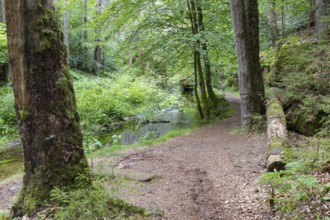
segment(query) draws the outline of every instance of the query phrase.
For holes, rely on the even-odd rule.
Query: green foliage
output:
[[[111,193],[106,190],[104,186],[104,181],[96,178],[93,182],[92,186],[73,189],[69,189],[63,190],[56,188],[51,191],[51,201],[49,208],[39,214],[40,219],[47,219],[52,218],[60,220],[71,219],[73,220],[78,219],[86,220],[95,219],[103,220],[104,219],[133,219],[146,216],[146,211],[142,208],[131,205],[120,199],[112,196]],[[112,182],[113,180],[107,180]]]
[[[278,39],[290,33],[293,33],[303,29],[307,28],[308,24],[308,20],[309,10],[313,10],[313,5],[311,9],[310,8],[309,1],[303,0],[276,0],[272,1],[266,0],[259,1],[260,21],[261,26],[260,30],[261,42],[261,47],[264,49],[268,48],[271,44],[271,29],[270,24],[268,19],[271,9],[275,12],[277,28],[279,33]]]
[[[9,218],[9,214],[10,214],[8,210],[0,210],[0,220],[8,220]]]
[[[9,141],[18,137],[18,133],[16,125],[16,116],[14,108],[14,97],[12,92],[12,88],[9,86],[4,86],[0,87],[0,107],[1,105],[0,112],[0,147]]]
[[[181,105],[181,100],[179,95],[172,94],[171,95],[156,87],[152,82],[148,82],[146,79],[133,77],[127,74],[119,74],[113,78],[82,77],[83,78],[75,82],[75,86],[78,106],[78,110],[81,116],[81,123],[84,129],[88,129],[90,131],[95,131],[94,129],[106,122],[110,122],[118,120],[122,120],[126,117],[131,116],[135,116],[140,114],[151,113],[156,110],[169,107],[175,105]]]
[[[261,176],[258,183],[270,186],[269,197],[269,205],[272,210],[278,210],[282,212],[287,219],[307,219],[311,218],[315,219],[318,217],[323,220],[326,215],[327,208],[330,187],[329,183],[323,180],[321,171],[328,162],[330,155],[330,139],[320,139],[310,138],[305,141],[298,142],[299,150],[296,148],[289,148],[285,150],[285,158],[288,162],[286,166],[286,170],[276,171],[273,173],[266,173]]]
[[[4,23],[0,23],[0,63],[4,63],[7,62],[8,58],[7,45],[7,38],[5,25]]]
[[[142,120],[147,117],[162,109],[175,106],[180,107],[183,100],[177,92],[163,90],[155,85],[157,79],[149,80],[142,77],[136,78],[132,72],[118,74],[113,77],[87,77],[74,72],[73,76],[77,79],[73,86],[75,86],[78,109],[81,119],[81,123],[85,136],[85,144],[86,150],[90,151],[104,147],[102,143],[96,140],[93,134],[97,131],[101,131],[110,127],[114,127],[117,123],[139,115]]]
[[[270,173],[263,174],[260,178],[259,182],[260,184],[269,185],[271,189],[269,201],[270,207],[272,209],[276,208],[286,215],[287,217],[292,218],[300,216],[299,220],[305,218],[310,214],[304,213],[306,209],[301,207],[307,204],[309,209],[313,210],[313,218],[322,216],[325,217],[326,211],[324,208],[326,202],[324,198],[328,195],[330,185],[319,181],[316,177],[306,174],[306,170],[310,170],[310,164],[300,161],[289,163],[285,166],[287,170],[277,171]]]
[[[271,86],[276,87],[273,91],[276,96],[282,101],[283,105],[288,107],[293,106],[291,113],[288,118],[289,124],[294,130],[308,135],[312,135],[316,133],[318,128],[320,137],[329,135],[329,119],[330,79],[330,63],[329,42],[307,41],[303,36],[293,35],[284,40],[279,41],[275,48],[263,53],[263,64],[265,67],[270,66],[270,71],[265,78]]]

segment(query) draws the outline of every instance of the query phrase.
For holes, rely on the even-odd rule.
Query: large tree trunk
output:
[[[252,124],[253,115],[258,114],[263,115],[265,114],[264,95],[264,86],[262,73],[260,65],[259,50],[259,33],[258,10],[257,0],[231,0],[231,11],[233,19],[233,23],[235,38],[235,44],[239,65],[239,83],[241,102],[241,112],[242,126],[245,128],[250,128]]]
[[[330,0],[316,0],[316,4],[315,21],[315,28],[317,36],[320,39],[329,39],[330,35],[330,23],[328,20],[328,22],[324,20],[325,16],[329,16],[330,14]]]
[[[23,185],[17,200],[12,208],[11,217],[17,217],[25,215],[33,216],[49,197],[50,190],[56,187],[69,187],[75,185],[79,174],[84,174],[88,166],[82,145],[82,135],[79,123],[79,116],[76,109],[76,101],[71,78],[67,61],[67,49],[64,43],[63,34],[60,28],[59,17],[50,0],[6,0],[6,6],[7,28],[9,57],[12,73],[13,87],[15,98],[15,107],[23,149],[24,161],[24,172]]]

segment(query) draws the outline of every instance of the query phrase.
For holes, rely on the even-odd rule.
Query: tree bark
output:
[[[199,0],[195,0],[196,2],[196,9],[198,13],[198,33],[199,33],[201,37],[200,44],[201,42],[202,53],[204,61],[205,71],[206,87],[208,95],[209,98],[212,104],[215,111],[218,111],[219,100],[214,92],[212,84],[212,78],[211,67],[209,59],[207,45],[206,41],[204,24],[203,19],[203,12]]]
[[[309,0],[308,18],[308,34],[311,35],[311,27],[312,25],[315,21],[315,1],[313,0]]]
[[[69,49],[69,16],[67,8],[67,0],[64,0],[64,6],[63,21],[63,25],[64,37],[64,41],[68,49]]]
[[[287,139],[287,133],[286,120],[284,112],[281,103],[275,97],[269,100],[267,107],[267,132],[268,144],[267,167],[267,171],[272,173],[275,169],[277,170],[281,170],[285,169],[285,164],[283,158],[284,149],[288,147]]]
[[[268,22],[270,26],[271,30],[271,36],[272,46],[275,46],[276,40],[278,39],[278,35],[277,18],[275,9],[276,5],[276,0],[272,0],[270,4],[271,4],[271,8],[269,9],[268,16]]]
[[[94,74],[98,76],[101,70],[102,60],[102,49],[100,45],[100,41],[99,34],[100,36],[101,30],[102,29],[97,28],[96,31],[97,36],[98,36],[96,39],[96,45],[94,51],[94,59],[95,63]],[[103,0],[96,0],[96,14],[97,16],[102,12]]]
[[[204,119],[204,115],[203,110],[201,106],[201,104],[198,92],[198,81],[197,64],[197,56],[196,51],[197,51],[196,47],[196,43],[194,43],[194,94],[196,99],[197,107],[199,113],[202,120]],[[196,31],[195,32],[194,22],[193,20],[191,7],[190,2],[191,1],[187,0],[187,4],[189,15],[192,30],[192,34],[194,35]]]
[[[284,3],[281,9],[281,19],[282,33],[282,38],[285,38],[286,27],[285,24],[285,14],[286,16],[285,11],[285,6]]]
[[[242,126],[245,128],[250,128],[253,120],[253,115],[257,114],[261,115],[265,115],[264,94],[264,85],[262,73],[260,65],[259,50],[259,32],[258,9],[258,5],[257,0],[231,0],[231,10],[233,22],[236,52],[238,57],[239,69],[239,83],[241,102],[241,114]]]
[[[207,90],[206,89],[205,84],[202,67],[201,56],[201,52],[200,54],[201,48],[201,43],[199,39],[196,39],[194,43],[194,50],[195,64],[197,68],[198,82],[201,94],[202,107],[203,111],[203,115],[208,121],[210,118],[210,112],[207,94]],[[188,8],[190,12],[192,24],[191,23],[192,28],[192,32],[195,37],[198,33],[198,18],[196,6],[194,0],[191,0],[188,4]]]
[[[315,21],[315,28],[318,39],[329,39],[330,35],[330,22],[324,20],[325,16],[330,16],[330,12],[329,14],[330,8],[330,0],[316,0],[316,4]]]
[[[5,3],[4,1],[6,0],[0,0],[0,22],[6,23],[4,22],[6,22],[5,9]]]
[[[12,208],[11,217],[31,216],[35,215],[49,198],[50,190],[56,187],[70,187],[76,185],[78,174],[85,174],[88,166],[82,145],[82,134],[80,128],[74,91],[67,61],[67,49],[64,43],[63,33],[60,29],[59,17],[54,8],[51,0],[7,0],[6,5],[7,28],[9,57],[12,73],[13,87],[15,98],[15,109],[23,148],[24,162],[24,173],[23,184],[17,200]]]

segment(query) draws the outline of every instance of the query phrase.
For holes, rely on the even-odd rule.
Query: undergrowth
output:
[[[89,220],[93,219],[98,220],[123,219],[142,219],[150,214],[144,209],[130,204],[112,195],[112,192],[107,190],[104,186],[105,182],[110,181],[117,181],[113,175],[102,175],[104,176],[94,177],[91,185],[89,186],[84,185],[80,188],[66,189],[62,189],[56,188],[51,191],[51,198],[49,203],[43,211],[38,214],[38,218],[43,220],[50,219],[67,220],[65,219],[78,220]]]
[[[309,40],[303,35],[293,35],[285,39],[278,41],[276,47],[263,52],[262,55],[262,63],[265,69],[269,70],[265,77],[268,84],[272,87],[272,91],[275,96],[281,100],[288,119],[288,127],[293,130],[300,133],[311,136],[316,134],[317,132],[321,132],[323,136],[330,136],[330,78],[330,58],[329,41],[319,41]]]
[[[286,163],[287,161],[286,170],[277,171],[264,174],[260,177],[259,184],[269,185],[269,205],[271,211],[280,211],[285,219],[294,219],[298,220],[309,219],[313,219],[328,220],[330,205],[330,185],[329,181],[330,159],[330,139],[310,139],[304,143],[299,143],[299,150],[295,147],[285,153]]]
[[[123,121],[130,117],[135,117],[139,115],[140,120],[144,120],[158,110],[170,107],[180,107],[184,100],[178,91],[167,91],[154,85],[156,79],[148,80],[142,76],[136,77],[130,72],[119,73],[116,75],[106,75],[102,77],[97,77],[80,73],[76,71],[72,71],[77,102],[77,106],[80,116],[82,129],[85,137],[85,145],[86,151],[94,142],[93,134],[98,130],[106,129],[121,121]],[[10,141],[19,138],[15,113],[14,108],[14,98],[10,84],[0,87],[0,144],[1,147]]]

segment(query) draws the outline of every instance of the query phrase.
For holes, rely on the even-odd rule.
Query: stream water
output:
[[[159,113],[159,115],[150,120],[143,123],[139,125],[139,120],[136,120],[129,124],[109,133],[106,133],[99,136],[99,140],[105,145],[121,144],[125,145],[132,144],[136,143],[140,141],[151,140],[160,137],[170,131],[182,128],[190,128],[198,126],[200,123],[199,115],[196,111],[188,110],[170,109],[172,110],[164,110]]]

